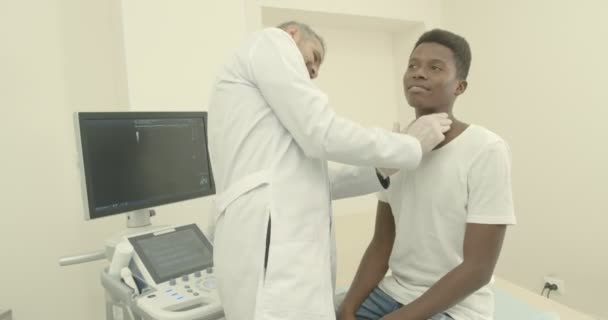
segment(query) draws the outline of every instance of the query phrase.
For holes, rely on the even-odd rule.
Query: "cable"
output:
[[[545,284],[541,292],[541,296],[545,296],[544,295],[545,290],[547,290],[547,294],[546,297],[549,298],[550,298],[550,293],[553,291],[557,291],[559,288],[556,284],[547,282],[545,282]]]
[[[541,292],[541,296],[545,296],[544,295],[545,290],[546,290],[550,288],[550,284],[547,282],[545,282],[545,284]]]
[[[547,294],[547,298],[550,298],[550,293],[553,291],[557,291],[559,287],[555,284],[553,283],[548,285],[548,289],[549,289]]]

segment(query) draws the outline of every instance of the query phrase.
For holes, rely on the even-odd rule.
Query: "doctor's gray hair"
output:
[[[325,51],[326,53],[326,47],[324,39],[315,32],[311,27],[306,24],[295,21],[290,21],[283,23],[276,27],[285,30],[290,27],[293,26],[297,27],[300,31],[302,31],[307,38],[316,38],[320,43],[324,53]]]

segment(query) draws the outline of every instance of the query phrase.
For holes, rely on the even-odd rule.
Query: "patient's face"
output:
[[[442,45],[435,43],[423,43],[414,49],[410,56],[407,70],[404,75],[403,82],[405,95],[408,102],[411,106],[425,113],[440,112],[447,112],[451,111],[454,101],[458,95],[464,91],[460,84],[464,81],[466,89],[466,81],[457,79],[457,71],[452,51],[448,48]]]

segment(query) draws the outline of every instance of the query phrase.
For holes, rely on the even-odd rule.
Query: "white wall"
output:
[[[608,220],[607,190],[605,184],[608,179],[608,159],[606,126],[608,93],[606,86],[608,47],[608,23],[604,16],[608,9],[608,3],[600,0],[566,1],[507,1],[465,0],[461,1],[443,1],[443,27],[465,35],[469,40],[474,54],[469,90],[459,101],[456,110],[466,120],[484,125],[498,132],[508,140],[513,152],[514,193],[519,224],[510,230],[498,268],[499,275],[540,293],[543,275],[553,274],[566,281],[566,296],[552,295],[553,299],[583,311],[607,317],[606,304],[608,280],[608,234],[605,230]]]
[[[244,0],[201,1],[197,0],[163,1],[135,0],[124,0],[123,4],[129,92],[132,108],[138,110],[204,110],[218,68],[224,60],[227,53],[237,45],[245,34]]]
[[[0,186],[2,213],[0,217],[0,307],[13,308],[15,319],[101,319],[102,295],[98,280],[101,263],[69,268],[59,268],[58,257],[99,248],[102,239],[124,222],[112,218],[91,224],[84,221],[82,207],[73,120],[73,111],[102,110],[126,110],[128,103],[122,42],[120,10],[118,1],[87,2],[76,0],[50,1],[0,1],[0,113],[3,120],[0,129],[0,145],[2,149]]]
[[[382,127],[390,129],[393,121],[397,115],[397,104],[394,93],[398,84],[393,81],[396,72],[393,57],[393,40],[391,34],[386,32],[318,27],[318,32],[325,38],[328,48],[326,59],[320,70],[320,74],[315,83],[329,94],[331,106],[337,113],[352,119],[367,127]]]
[[[355,0],[335,0],[331,1],[319,0],[300,1],[296,0],[259,0],[260,6],[268,8],[276,8],[293,9],[314,12],[320,12],[351,15],[365,17],[377,17],[385,19],[392,19],[422,22],[428,26],[437,26],[440,22],[441,0],[381,0],[377,1]]]

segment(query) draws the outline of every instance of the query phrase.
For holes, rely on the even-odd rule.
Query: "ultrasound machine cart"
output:
[[[178,111],[172,112],[75,112],[76,143],[80,155],[78,162],[81,170],[83,203],[86,221],[122,214],[127,215],[127,229],[106,241],[104,250],[60,259],[60,266],[66,266],[108,259],[111,265],[101,272],[101,281],[105,291],[106,320],[139,320],[144,319],[167,320],[223,319],[223,312],[216,289],[211,243],[195,224],[172,227],[152,226],[150,219],[155,213],[152,207],[213,195],[215,191],[207,144],[207,112]]]

